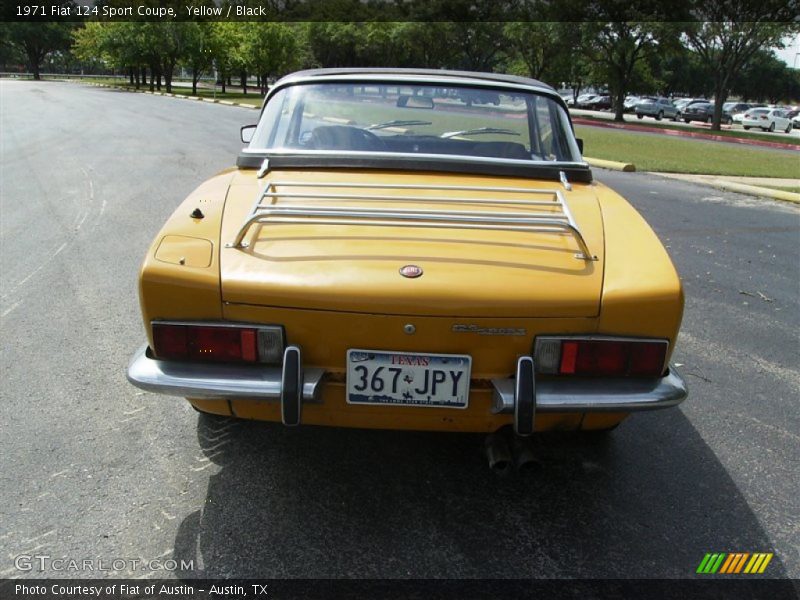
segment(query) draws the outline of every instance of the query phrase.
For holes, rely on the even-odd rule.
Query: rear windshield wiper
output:
[[[380,129],[397,126],[413,126],[430,125],[433,123],[429,121],[417,120],[393,120],[390,121],[370,126],[366,129],[373,130]]]
[[[481,134],[502,134],[520,136],[518,132],[508,129],[488,127],[479,128],[460,131],[446,132],[440,135],[441,138],[450,138],[458,136],[465,136]]]

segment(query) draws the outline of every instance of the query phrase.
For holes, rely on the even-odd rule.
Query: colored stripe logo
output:
[[[772,553],[706,553],[695,573],[702,574],[763,574],[775,554]]]

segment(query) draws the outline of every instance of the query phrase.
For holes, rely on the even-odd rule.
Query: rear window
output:
[[[295,84],[277,91],[269,100],[250,146],[249,151],[308,153],[366,152],[373,154],[453,155],[523,161],[579,161],[580,157],[566,112],[561,105],[549,97],[531,92],[455,86],[446,87],[389,83],[337,83]]]

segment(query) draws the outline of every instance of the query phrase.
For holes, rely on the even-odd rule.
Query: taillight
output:
[[[537,372],[544,374],[561,375],[623,377],[657,377],[663,374],[668,344],[666,340],[609,339],[597,338],[570,338],[540,337],[535,340],[534,362]]]
[[[282,355],[283,347],[283,329],[277,326],[257,327],[223,325],[152,323],[153,328],[154,354],[161,359],[195,360],[219,362],[258,362],[279,363]]]

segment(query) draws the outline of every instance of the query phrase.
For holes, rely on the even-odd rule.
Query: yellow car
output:
[[[243,148],[234,167],[205,181],[175,210],[148,250],[140,275],[140,299],[147,341],[130,361],[128,379],[142,389],[185,398],[200,412],[285,423],[370,428],[488,432],[511,426],[518,435],[547,430],[609,430],[633,412],[675,406],[686,397],[686,384],[670,363],[683,313],[681,282],[664,247],[642,217],[619,194],[596,182],[581,154],[564,101],[552,88],[530,79],[497,74],[397,69],[323,69],[296,73],[278,81],[266,97],[258,124],[242,129]]]

